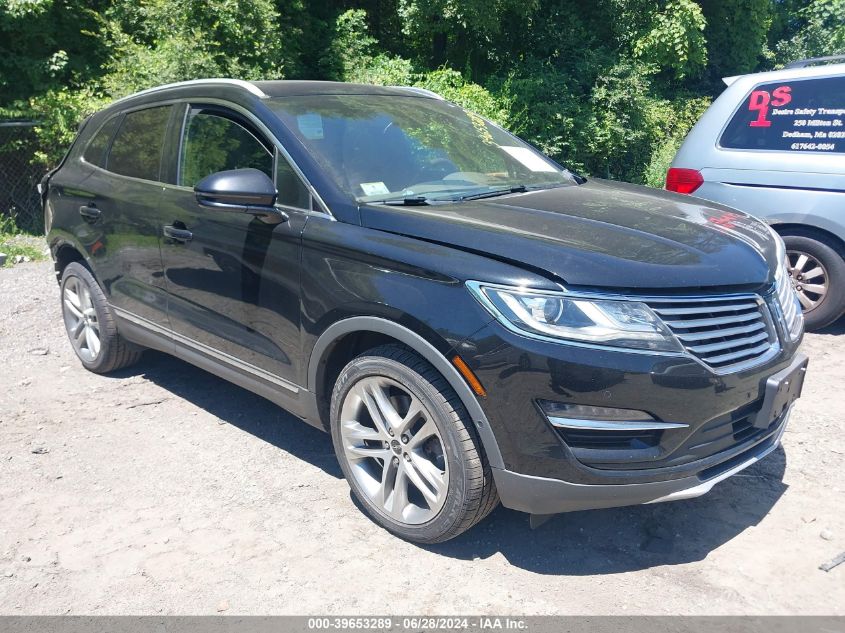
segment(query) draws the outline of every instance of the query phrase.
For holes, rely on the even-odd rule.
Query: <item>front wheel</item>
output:
[[[333,391],[331,406],[331,430],[336,455],[353,493],[370,517],[383,527],[407,540],[423,543],[437,543],[453,538],[482,520],[499,503],[490,469],[471,421],[460,400],[442,376],[422,358],[399,345],[386,345],[372,350],[352,360],[341,372]]]
[[[786,246],[788,270],[791,280],[803,309],[806,330],[818,330],[837,320],[845,311],[845,262],[836,250],[822,241],[801,235],[785,235],[783,238]]]

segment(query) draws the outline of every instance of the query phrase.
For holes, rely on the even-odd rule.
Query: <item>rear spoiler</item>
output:
[[[734,83],[739,79],[745,75],[737,75],[735,76],[725,77],[721,80],[725,83],[726,86],[730,86]]]

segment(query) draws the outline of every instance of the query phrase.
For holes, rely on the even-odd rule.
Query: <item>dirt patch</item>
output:
[[[845,614],[845,564],[825,573],[817,567],[845,550],[845,323],[806,338],[804,349],[812,358],[804,394],[786,431],[783,448],[698,499],[665,504],[563,515],[532,532],[524,515],[499,508],[485,523],[453,541],[436,547],[420,547],[400,541],[372,524],[353,504],[333,455],[330,439],[266,401],[180,361],[151,352],[133,369],[105,378],[87,372],[78,363],[63,332],[52,265],[41,262],[0,271],[0,614],[307,614],[477,614],[636,614]]]

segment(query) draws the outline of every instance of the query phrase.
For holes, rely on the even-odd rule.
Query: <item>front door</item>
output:
[[[161,207],[167,219],[162,228],[162,251],[170,321],[177,342],[264,378],[267,373],[296,384],[300,338],[299,270],[300,241],[307,214],[288,213],[289,221],[271,223],[247,213],[206,207],[198,204],[192,187],[203,177],[219,171],[242,168],[256,168],[274,178],[278,158],[272,144],[246,118],[231,110],[218,106],[191,105],[187,110],[182,131],[178,164],[175,168],[175,185],[165,186]]]

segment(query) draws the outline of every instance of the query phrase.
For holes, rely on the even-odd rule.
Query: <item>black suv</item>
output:
[[[165,351],[251,390],[331,434],[337,457],[356,498],[376,522],[406,539],[432,543],[454,537],[485,517],[498,504],[537,515],[685,498],[698,495],[777,448],[805,372],[806,358],[796,353],[803,331],[801,312],[784,266],[784,243],[764,223],[729,208],[666,192],[576,176],[494,124],[425,90],[297,81],[248,82],[220,79],[163,86],[122,99],[89,118],[60,166],[41,182],[48,238],[60,284],[65,327],[83,366],[98,373],[135,363],[145,347]]]

